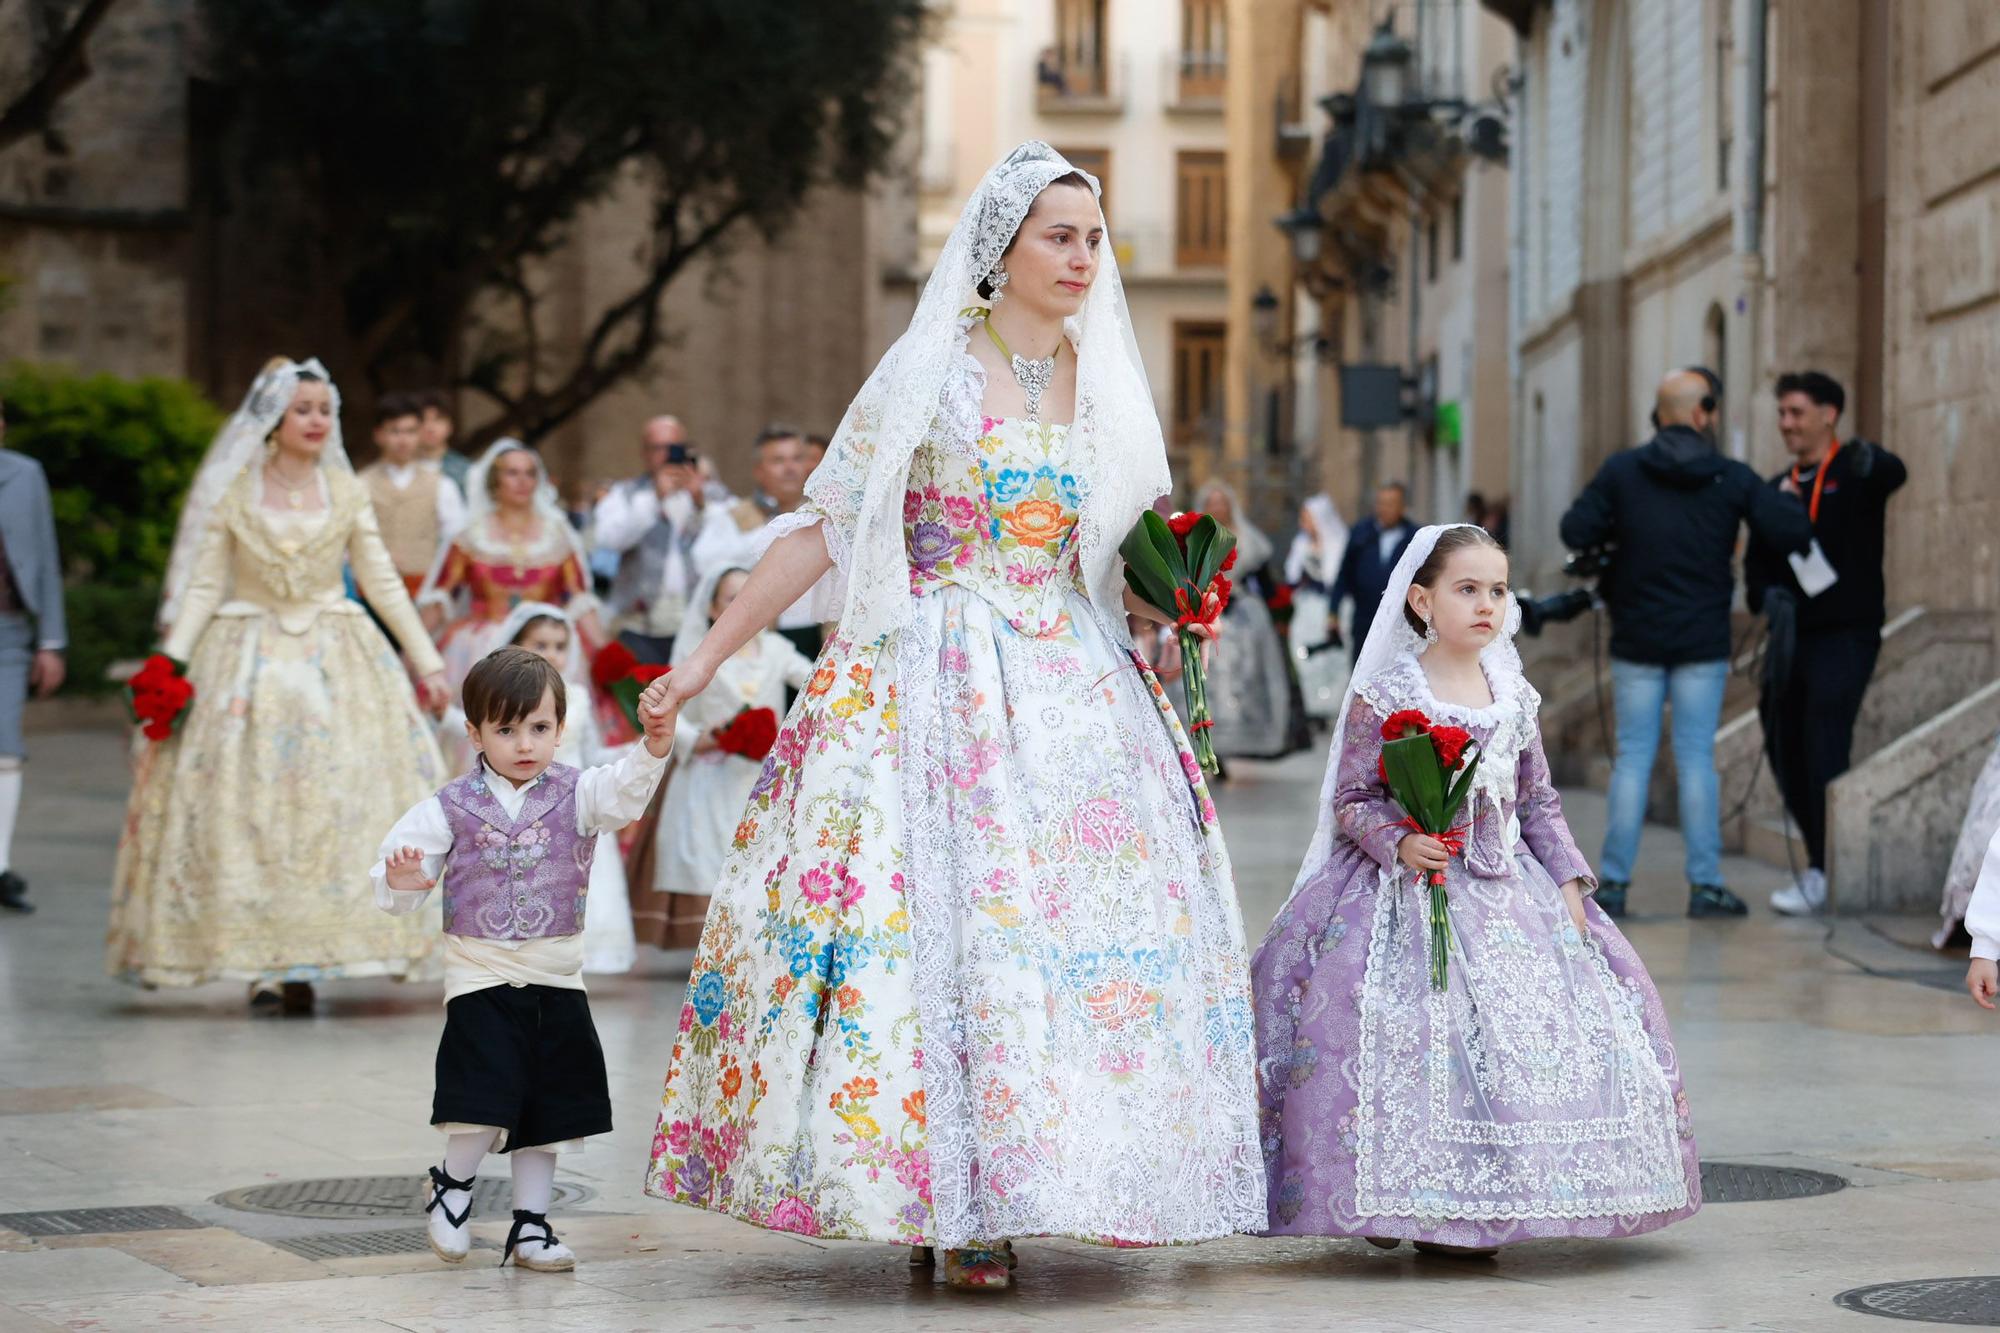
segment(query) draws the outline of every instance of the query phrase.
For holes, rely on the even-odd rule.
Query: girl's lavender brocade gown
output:
[[[1663,1227],[1700,1207],[1699,1166],[1675,1053],[1661,1001],[1639,958],[1617,928],[1586,898],[1589,938],[1577,936],[1558,885],[1590,873],[1565,824],[1538,733],[1539,697],[1519,674],[1488,670],[1496,702],[1478,711],[1439,703],[1410,652],[1358,688],[1345,731],[1334,803],[1339,833],[1330,857],[1282,909],[1252,960],[1262,1133],[1272,1234],[1393,1237],[1483,1248],[1536,1238],[1627,1236]],[[1396,857],[1402,815],[1376,777],[1383,720],[1404,707],[1470,729],[1483,752],[1465,853],[1447,872],[1454,942],[1447,991],[1430,990],[1423,896]]]

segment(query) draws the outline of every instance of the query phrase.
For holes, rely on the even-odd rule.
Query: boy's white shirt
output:
[[[513,941],[445,935],[445,1001],[498,985],[524,986],[531,984],[582,990],[583,937],[581,933]],[[636,744],[615,762],[581,770],[576,785],[577,832],[584,836],[621,829],[643,815],[666,764],[641,744]],[[382,843],[378,860],[370,869],[377,907],[399,916],[420,910],[431,890],[403,891],[389,887],[386,859],[405,845],[422,852],[421,869],[426,878],[438,880],[454,840],[441,800],[433,794],[401,817]],[[511,819],[517,817],[530,792],[547,774],[519,787],[495,773],[481,761],[480,771],[489,791]]]
[[[1974,958],[2000,960],[2000,831],[1996,833],[1988,845],[1963,922],[1972,939],[1971,954]]]

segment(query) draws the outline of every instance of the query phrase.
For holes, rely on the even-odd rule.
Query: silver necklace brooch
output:
[[[1029,419],[1039,423],[1042,401],[1053,380],[1059,348],[1047,358],[1036,359],[1024,358],[1012,352],[988,320],[984,322],[988,335],[1002,355],[1008,358],[1013,376],[1022,389]]]

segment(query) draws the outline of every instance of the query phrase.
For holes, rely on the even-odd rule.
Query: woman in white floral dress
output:
[[[1117,546],[1140,512],[1169,486],[1157,416],[1137,356],[1092,180],[1042,144],[1025,144],[994,169],[968,203],[910,326],[860,393],[794,515],[735,602],[670,679],[679,702],[699,694],[721,661],[836,563],[849,583],[845,611],[755,788],[715,891],[676,1039],[647,1184],[650,1193],[798,1234],[945,1246],[948,1281],[989,1289],[1009,1283],[1008,1237],[1057,1234],[1118,1245],[1195,1241],[1264,1226],[1243,932],[1213,805],[1162,688],[1132,657]]]

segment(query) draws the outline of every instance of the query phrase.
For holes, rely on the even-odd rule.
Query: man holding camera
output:
[[[1754,537],[1779,552],[1804,551],[1812,536],[1804,508],[1796,498],[1767,487],[1747,465],[1721,455],[1711,437],[1719,417],[1719,384],[1701,370],[1683,369],[1668,374],[1657,389],[1654,438],[1610,457],[1561,520],[1560,537],[1571,548],[1617,547],[1599,588],[1611,618],[1610,650],[1617,741],[1597,902],[1610,916],[1622,916],[1643,825],[1664,707],[1670,706],[1691,917],[1743,916],[1747,906],[1720,882],[1721,841],[1718,780],[1713,758],[1730,658],[1733,556],[1740,526],[1747,521]]]
[[[1752,541],[1745,569],[1749,603],[1768,617],[1765,694],[1761,710],[1767,752],[1788,808],[1807,846],[1809,865],[1795,884],[1772,895],[1772,908],[1785,915],[1807,915],[1823,910],[1827,896],[1825,860],[1827,786],[1849,767],[1853,729],[1879,652],[1885,615],[1884,551],[1887,501],[1908,478],[1904,462],[1880,446],[1859,438],[1842,443],[1835,432],[1846,401],[1841,384],[1819,371],[1780,375],[1776,387],[1780,432],[1794,462],[1769,480],[1768,488],[1806,503],[1813,541],[1807,554],[1790,558],[1762,541]]]
[[[690,552],[702,526],[703,486],[681,421],[664,414],[647,421],[641,441],[647,472],[614,485],[596,504],[593,514],[593,536],[598,547],[620,553],[618,567],[606,606],[612,629],[642,663],[664,664],[670,661],[672,646],[697,576]]]

